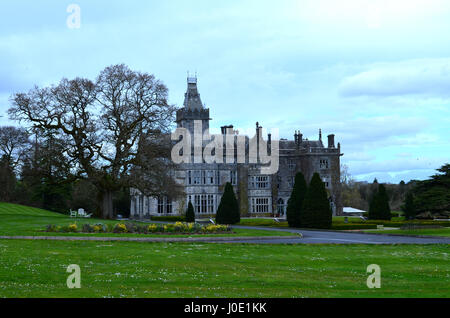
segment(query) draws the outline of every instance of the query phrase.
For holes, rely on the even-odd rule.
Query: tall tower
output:
[[[184,107],[178,110],[176,116],[177,127],[187,128],[192,134],[194,130],[194,120],[202,120],[202,127],[203,131],[209,128],[209,122],[211,119],[209,116],[209,108],[204,108],[197,87],[197,77],[191,77],[187,76],[187,90],[185,94],[184,104],[183,102]]]

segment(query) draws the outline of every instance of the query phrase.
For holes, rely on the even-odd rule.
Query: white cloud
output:
[[[351,173],[355,175],[367,174],[376,173],[397,173],[405,171],[418,170],[437,169],[445,163],[446,158],[428,158],[425,157],[421,158],[398,158],[380,161],[352,162],[350,169]]]
[[[34,84],[42,86],[55,83],[63,77],[83,76],[93,79],[103,67],[115,63],[126,63],[133,69],[152,73],[163,80],[170,90],[170,101],[181,106],[186,86],[185,75],[187,70],[198,71],[200,92],[203,100],[211,110],[212,127],[228,124],[253,130],[257,120],[266,128],[279,127],[281,137],[293,138],[294,131],[299,129],[310,139],[318,139],[318,129],[322,128],[325,144],[327,134],[334,133],[345,154],[342,160],[358,169],[369,163],[367,173],[375,169],[372,162],[402,158],[398,153],[407,152],[417,156],[449,156],[448,126],[450,122],[449,75],[450,59],[433,59],[429,57],[450,57],[449,24],[449,4],[444,0],[344,0],[339,2],[316,0],[289,0],[278,2],[251,0],[214,3],[205,0],[144,3],[138,0],[105,6],[88,0],[77,1],[82,8],[82,28],[76,31],[70,30],[65,26],[66,6],[55,0],[50,4],[31,7],[33,15],[24,14],[22,1],[17,1],[7,12],[8,17],[0,23],[0,95],[0,116],[9,108],[7,97],[17,89],[26,90]],[[0,125],[8,120],[0,117]]]
[[[385,116],[359,117],[340,118],[339,120],[334,120],[322,122],[318,121],[297,125],[294,123],[282,122],[266,125],[272,127],[280,127],[281,136],[290,136],[294,130],[300,129],[305,137],[318,139],[318,129],[321,128],[325,140],[327,135],[332,133],[336,135],[336,142],[340,141],[344,149],[350,145],[354,145],[360,149],[366,147],[396,145],[400,145],[408,143],[420,143],[421,141],[428,142],[433,140],[431,135],[420,135],[420,138],[416,138],[421,132],[429,126],[428,119],[417,117],[403,117],[396,115],[389,115]]]
[[[374,182],[372,181],[376,178],[378,182],[385,183],[398,183],[403,180],[403,181],[407,182],[411,180],[423,180],[428,178],[436,173],[436,171],[432,169],[420,169],[416,170],[408,170],[394,173],[382,172],[378,172],[358,175],[354,176],[356,180],[361,181]]]
[[[450,94],[450,58],[444,58],[442,59],[417,59],[391,63],[379,63],[367,66],[367,70],[343,79],[339,86],[340,95],[345,97],[366,96],[385,96],[425,94],[431,96],[444,96],[448,97]]]
[[[366,152],[353,152],[345,155],[345,160],[348,161],[367,161],[372,160],[376,158],[375,156],[370,154]]]

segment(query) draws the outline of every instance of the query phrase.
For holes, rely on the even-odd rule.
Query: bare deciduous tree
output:
[[[23,154],[25,146],[27,146],[29,142],[29,135],[25,129],[11,126],[4,126],[0,128],[0,157],[4,157],[3,158],[11,168],[15,168]]]
[[[152,75],[133,71],[123,64],[107,67],[102,71],[95,82],[79,78],[72,80],[63,79],[58,85],[47,88],[35,88],[28,93],[15,94],[11,99],[12,106],[9,110],[10,118],[17,120],[24,120],[36,128],[57,134],[66,141],[68,146],[66,154],[73,167],[73,173],[79,178],[89,178],[98,189],[101,199],[102,217],[113,218],[113,193],[123,187],[135,187],[148,195],[167,192],[170,188],[172,193],[177,195],[179,188],[170,175],[170,142],[163,136],[168,134],[174,117],[175,107],[167,103],[168,89]]]

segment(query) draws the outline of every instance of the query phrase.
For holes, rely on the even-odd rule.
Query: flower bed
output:
[[[175,222],[177,223],[163,224],[143,224],[127,223],[105,224],[100,223],[96,224],[87,224],[87,223],[79,225],[75,223],[73,224],[61,226],[51,225],[47,225],[46,232],[78,233],[125,233],[148,234],[207,234],[232,233],[231,227],[227,225],[203,225],[195,223]]]

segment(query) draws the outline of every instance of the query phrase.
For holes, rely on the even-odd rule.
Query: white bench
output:
[[[87,214],[83,208],[79,208],[81,209],[78,209],[78,216],[85,218],[89,218],[93,215],[91,214]]]
[[[80,208],[80,209],[77,210],[79,211],[74,211],[70,210],[70,217],[76,217],[74,218],[78,217],[89,218],[92,216],[92,212],[91,214],[87,214],[84,210],[85,209]]]

